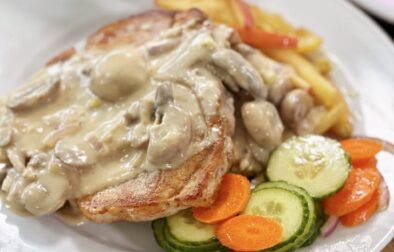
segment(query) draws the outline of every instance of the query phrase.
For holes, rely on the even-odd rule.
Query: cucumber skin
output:
[[[212,240],[217,244],[205,244],[207,245],[211,245],[207,247],[206,246],[196,247],[190,247],[190,245],[180,244],[176,246],[170,242],[167,238],[166,233],[166,229],[169,229],[168,228],[165,217],[157,220],[153,221],[151,226],[153,230],[154,236],[155,239],[158,245],[166,251],[169,252],[187,252],[191,251],[200,252],[226,252],[229,250],[228,249],[221,245],[217,240]]]
[[[172,247],[166,240],[164,236],[164,230],[166,223],[165,219],[159,219],[154,221],[153,221],[151,225],[152,229],[153,229],[154,237],[158,245],[166,251],[169,252],[182,252],[182,251]]]
[[[265,171],[265,177],[271,182],[280,182],[282,181],[287,183],[286,181],[280,180],[272,180],[269,175],[268,170],[269,165],[276,152],[276,151],[280,149],[281,145],[277,147],[272,151],[267,163],[267,167]],[[313,197],[311,196],[314,200],[319,201],[321,201],[327,198],[340,191],[346,183],[347,179],[345,179],[341,185],[335,190],[331,192],[326,194],[319,197]],[[351,158],[345,151],[344,154],[344,155],[348,165],[348,177],[352,168],[351,159]],[[285,142],[300,137],[298,136],[291,136],[293,137],[288,138]],[[312,135],[306,135],[302,137],[314,136]],[[330,140],[334,140],[335,141],[336,140],[332,139]]]
[[[209,241],[205,242],[186,242],[177,240],[171,233],[170,229],[167,223],[167,221],[164,222],[166,222],[164,228],[164,237],[169,245],[173,247],[180,250],[180,251],[189,252],[201,252],[205,251],[208,252],[212,252],[217,251],[220,247],[221,246],[217,239],[213,239]]]
[[[302,234],[304,239],[304,240],[291,245],[291,243],[296,241],[300,235],[298,236],[294,235],[295,238],[283,245],[279,244],[271,248],[266,249],[259,252],[286,252],[293,251],[303,246],[306,241],[310,240],[315,233],[315,230],[317,219],[316,213],[317,214],[316,204],[312,197],[308,193],[305,189],[288,183],[284,181],[276,181],[274,182],[265,182],[256,186],[254,190],[256,192],[265,188],[280,188],[285,189],[290,191],[290,188],[296,189],[295,193],[297,193],[302,197],[308,196],[310,201],[309,203],[313,205],[311,220],[309,220],[310,224],[309,230],[308,230]]]
[[[326,218],[325,214],[324,214],[322,206],[317,201],[316,206],[316,214],[317,218],[314,230],[314,232],[311,237],[307,240],[306,241],[301,247],[306,247],[312,245],[319,236],[321,232],[320,231],[321,228],[325,222]]]

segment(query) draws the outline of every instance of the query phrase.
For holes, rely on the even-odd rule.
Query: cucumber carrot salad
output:
[[[266,162],[257,169],[245,169],[246,165],[241,160],[224,177],[218,190],[216,199],[211,206],[186,209],[171,216],[153,221],[152,227],[155,238],[159,246],[170,252],[257,251],[286,252],[311,245],[319,236],[323,239],[333,234],[338,225],[350,228],[363,224],[379,212],[387,209],[389,202],[389,190],[378,168],[377,154],[382,151],[392,152],[392,145],[381,140],[365,137],[352,137],[353,119],[349,108],[340,92],[330,80],[331,61],[321,52],[322,39],[307,29],[294,27],[279,15],[271,14],[242,0],[156,0],[156,6],[170,10],[184,10],[195,8],[202,10],[213,22],[231,27],[236,31],[243,43],[253,46],[272,61],[289,66],[291,72],[289,77],[293,90],[304,90],[311,96],[316,107],[310,111],[286,111],[287,102],[271,99],[272,103],[276,106],[286,127],[280,144],[270,151]],[[267,84],[275,82],[275,70],[270,75],[268,71],[260,73]],[[302,97],[295,96],[289,103],[297,103]],[[302,113],[303,120],[294,121]]]

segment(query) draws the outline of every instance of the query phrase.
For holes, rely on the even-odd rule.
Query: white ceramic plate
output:
[[[394,25],[394,1],[392,0],[351,0],[353,1],[357,4],[364,8],[375,15],[380,17],[380,18],[384,19]]]
[[[353,99],[352,104],[357,112],[357,132],[384,138],[394,142],[394,47],[386,36],[368,18],[345,1],[339,0],[268,0],[260,1],[256,0],[252,2],[271,10],[279,12],[295,24],[305,26],[322,35],[325,39],[325,48],[335,63],[334,79],[342,89],[358,94]],[[0,5],[0,90],[5,93],[22,83],[35,71],[41,67],[48,58],[85,37],[104,24],[151,7],[152,2],[131,0],[40,0],[30,1],[16,0],[10,1],[1,0]],[[53,252],[68,251],[160,251],[153,239],[149,223],[120,223],[108,225],[89,224],[79,227],[67,226],[52,216],[37,219],[15,216],[1,205],[0,216],[0,251],[8,252],[23,251],[49,251]],[[379,251],[394,237],[394,202],[392,201],[388,211],[379,214],[366,224],[354,229],[339,228],[330,238],[318,240],[313,247],[309,247],[306,251],[351,251],[364,252]],[[380,168],[388,182],[390,189],[394,194],[394,158],[382,153],[379,157]]]

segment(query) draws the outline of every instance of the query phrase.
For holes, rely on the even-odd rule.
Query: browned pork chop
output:
[[[216,111],[218,116],[211,118],[210,127],[217,127],[220,131],[219,138],[215,143],[189,159],[178,168],[167,170],[158,170],[151,172],[143,172],[133,179],[124,183],[76,200],[77,204],[84,215],[91,220],[97,222],[111,222],[120,220],[135,221],[146,221],[170,215],[182,209],[197,206],[208,206],[214,200],[219,183],[229,167],[229,161],[232,153],[231,142],[227,137],[228,125],[220,117],[220,111]],[[141,45],[155,37],[161,32],[174,26],[193,20],[200,22],[205,21],[205,17],[199,10],[192,10],[184,12],[171,12],[160,10],[153,10],[124,19],[108,25],[100,29],[87,39],[86,50],[91,51],[107,51],[125,45]],[[50,60],[49,64],[67,60],[75,53],[75,49],[69,49]]]

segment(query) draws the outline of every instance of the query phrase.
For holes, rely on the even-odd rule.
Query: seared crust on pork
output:
[[[76,200],[84,216],[96,222],[111,222],[119,220],[136,221],[143,221],[155,219],[173,214],[182,209],[194,206],[206,206],[212,204],[219,184],[223,175],[227,172],[229,165],[229,161],[231,150],[231,143],[222,138],[213,145],[192,157],[186,162],[176,169],[141,173],[138,177],[120,185],[105,190],[84,198]]]
[[[176,169],[164,170],[159,170],[151,172],[143,172],[133,179],[124,183],[76,200],[77,204],[84,215],[89,219],[96,222],[112,222],[121,220],[134,221],[145,221],[167,216],[185,208],[199,206],[208,206],[213,201],[222,178],[230,166],[229,162],[232,152],[232,144],[227,135],[228,127],[225,121],[219,119],[211,123],[212,127],[219,129],[219,136],[215,143],[193,156]],[[155,10],[136,15],[116,22],[103,27],[87,39],[86,50],[96,52],[113,50],[115,48],[126,45],[141,45],[150,40],[161,32],[177,24],[186,22],[193,19],[199,22],[205,21],[205,17],[200,11],[193,9],[185,12],[170,12],[162,10]],[[66,61],[75,53],[75,49],[70,49],[55,57],[47,64],[53,64],[60,61]],[[220,119],[221,111],[217,111],[218,116]]]

